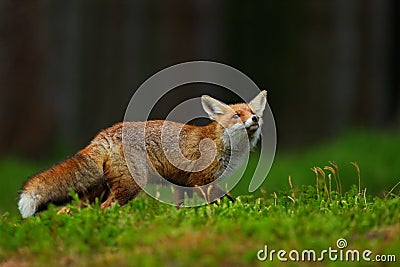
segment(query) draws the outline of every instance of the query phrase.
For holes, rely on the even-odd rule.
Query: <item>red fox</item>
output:
[[[95,197],[100,200],[102,210],[115,204],[123,205],[137,196],[143,188],[137,182],[145,184],[150,173],[155,172],[174,184],[189,187],[195,187],[205,185],[216,180],[224,167],[231,151],[231,141],[240,143],[247,142],[248,147],[255,147],[261,134],[262,117],[266,104],[266,91],[262,91],[252,100],[248,104],[243,103],[227,105],[205,94],[201,98],[202,105],[212,122],[205,126],[196,126],[169,121],[157,120],[142,122],[124,122],[118,123],[100,132],[91,142],[88,146],[71,157],[60,163],[31,177],[24,185],[19,197],[18,207],[24,219],[47,207],[48,203],[63,204],[70,200],[69,193],[71,189],[78,194],[82,201],[94,201]],[[214,142],[216,152],[209,165],[198,171],[183,170],[173,165],[164,153],[162,146],[164,142],[172,142],[172,137],[177,131],[179,136],[179,145],[181,155],[190,160],[196,160],[200,157],[199,147],[202,140],[206,138]],[[126,154],[136,158],[140,153],[134,144],[130,145],[130,152],[124,151],[123,140],[123,127],[133,133],[141,127],[145,127],[146,131],[144,137],[146,154],[149,162],[141,163],[128,168]],[[221,193],[221,188],[215,187],[207,193],[217,195]],[[183,192],[176,192],[178,202],[183,200]],[[166,141],[162,141],[162,134],[166,137]],[[135,139],[134,134],[128,142]],[[240,134],[239,128],[246,135]]]

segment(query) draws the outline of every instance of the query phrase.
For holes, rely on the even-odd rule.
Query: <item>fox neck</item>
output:
[[[254,147],[257,142],[259,133],[256,133],[249,137],[246,130],[242,124],[236,124],[228,128],[224,128],[221,124],[216,121],[212,121],[209,125],[205,126],[203,133],[206,135],[200,138],[210,138],[215,142],[219,155],[229,154],[233,151],[235,151],[247,149],[247,151],[240,151],[246,153],[247,153],[250,148]]]

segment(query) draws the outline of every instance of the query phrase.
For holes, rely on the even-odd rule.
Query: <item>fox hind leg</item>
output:
[[[91,187],[86,191],[88,192],[83,193],[80,197],[81,206],[86,206],[86,202],[93,203],[94,203],[97,198],[100,203],[104,201],[108,196],[110,192],[110,188],[104,176],[99,183]]]
[[[126,204],[133,199],[139,194],[142,189],[134,180],[130,175],[122,175],[115,177],[107,177],[108,182],[110,191],[107,198],[101,205],[102,209],[108,208],[112,206],[117,203],[122,206]]]

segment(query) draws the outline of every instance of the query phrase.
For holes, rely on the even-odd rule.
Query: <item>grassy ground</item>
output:
[[[331,248],[346,254],[348,250],[358,250],[361,257],[364,250],[371,250],[370,260],[374,260],[376,255],[394,256],[399,258],[398,252],[400,248],[400,197],[392,196],[385,200],[362,196],[356,187],[341,196],[334,191],[325,191],[322,184],[317,194],[316,188],[311,186],[292,190],[263,198],[241,197],[233,204],[226,201],[216,205],[179,209],[165,205],[145,196],[140,197],[126,206],[103,211],[97,205],[79,210],[70,205],[72,215],[62,214],[58,215],[55,207],[37,216],[23,221],[3,215],[0,224],[0,258],[4,266],[212,266],[261,266],[267,263],[272,266],[279,266],[283,264],[273,255],[273,261],[260,262],[257,258],[257,252],[267,245],[269,251],[282,249],[288,252],[294,249],[300,251],[313,249],[316,253],[317,265],[341,266],[348,263],[341,260],[330,261],[326,253],[324,261],[318,262],[322,250]],[[340,251],[336,243],[339,238],[344,238],[348,245]],[[377,266],[377,262],[367,262],[362,259],[360,263],[364,266]],[[307,265],[311,262],[302,262],[299,255],[300,262],[291,262],[295,265]],[[340,255],[338,251],[331,256]]]
[[[224,200],[219,204],[178,210],[143,195],[123,207],[102,211],[95,205],[85,209],[76,209],[74,203],[70,206],[73,215],[62,214],[58,215],[55,207],[29,219],[21,220],[15,209],[17,192],[26,177],[43,168],[43,164],[34,164],[11,159],[0,160],[1,215],[0,224],[0,265],[5,266],[203,266],[282,266],[275,253],[271,262],[269,256],[264,263],[257,259],[257,252],[267,246],[269,251],[283,249],[288,252],[295,249],[300,251],[300,258],[302,250],[315,250],[318,258],[321,251],[330,247],[343,255],[349,250],[372,250],[371,259],[379,254],[400,257],[400,209],[399,186],[389,194],[385,194],[399,181],[400,165],[396,161],[400,145],[399,133],[383,133],[357,132],[345,136],[330,144],[318,146],[296,153],[287,154],[279,151],[271,172],[261,190],[252,196],[241,196],[234,204]],[[325,260],[312,264],[319,266],[340,266],[348,263],[339,260],[331,261],[325,253]],[[239,194],[245,191],[248,182],[244,179],[234,193]],[[338,249],[336,242],[340,238],[344,238],[348,245],[343,249]],[[330,160],[338,163],[339,169],[324,169]],[[362,261],[361,266],[378,266],[382,263],[374,261],[368,262]],[[302,262],[291,262],[292,266],[309,266],[310,261]],[[360,174],[350,162],[357,162],[361,170]],[[319,177],[310,169],[315,166],[322,166],[315,170]],[[336,183],[340,179],[342,190]],[[384,266],[395,266],[395,262]]]
[[[280,190],[288,186],[287,179],[290,175],[294,184],[301,185],[305,184],[310,185],[315,185],[315,177],[312,173],[311,168],[315,166],[323,166],[328,165],[329,161],[335,162],[340,168],[340,177],[345,190],[350,188],[352,184],[357,184],[357,173],[351,162],[356,162],[359,166],[361,170],[361,188],[367,188],[368,193],[373,195],[382,197],[389,190],[400,180],[400,166],[399,162],[400,140],[400,132],[353,131],[329,143],[323,142],[295,152],[287,153],[279,149],[279,139],[277,153],[271,170],[263,186],[269,192]],[[246,183],[245,177],[242,182]]]

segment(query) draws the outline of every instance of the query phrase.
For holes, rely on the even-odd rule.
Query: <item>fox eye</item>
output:
[[[240,114],[234,114],[233,117],[234,118],[236,119],[240,117]]]

